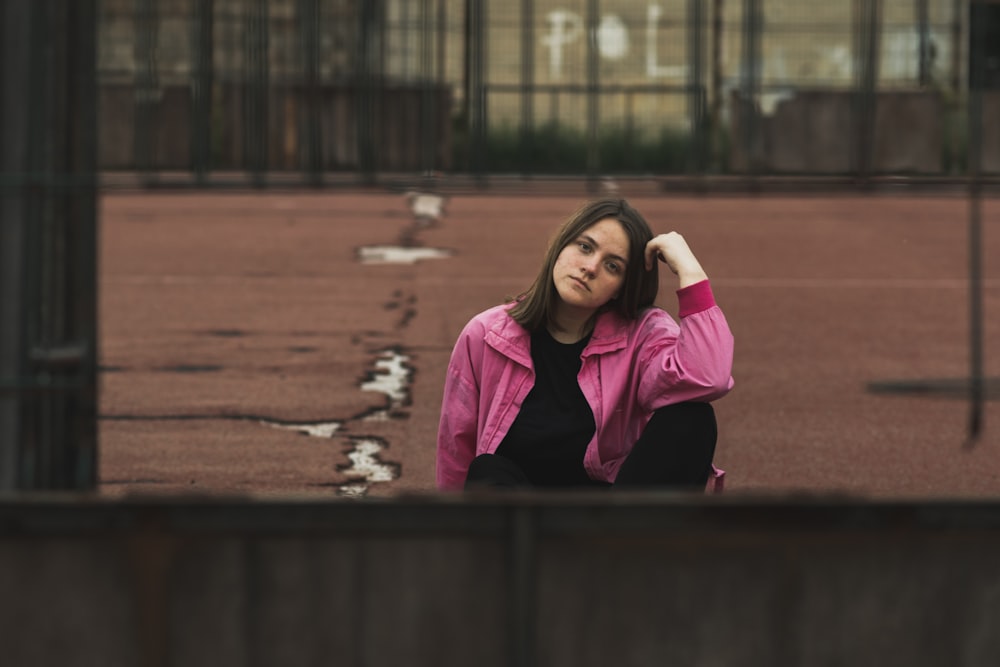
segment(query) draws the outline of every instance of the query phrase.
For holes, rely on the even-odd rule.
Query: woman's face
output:
[[[552,279],[562,303],[566,306],[583,311],[595,311],[617,295],[625,280],[629,250],[629,240],[620,222],[613,218],[605,218],[586,229],[560,252],[554,265]]]

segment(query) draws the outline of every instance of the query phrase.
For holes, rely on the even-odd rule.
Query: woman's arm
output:
[[[639,398],[641,403],[655,409],[665,404],[691,400],[710,401],[725,395],[733,386],[732,371],[734,351],[734,339],[725,316],[716,303],[707,275],[681,235],[673,232],[655,237],[646,246],[646,263],[649,268],[657,259],[667,264],[679,281],[678,298],[680,325],[669,326],[662,318],[649,320],[646,335],[648,342],[643,344],[646,370],[640,383]]]
[[[442,490],[459,490],[463,488],[469,466],[475,456],[478,428],[479,392],[474,360],[469,345],[470,338],[467,331],[463,331],[455,345],[446,374],[437,439],[436,478],[438,488]]]

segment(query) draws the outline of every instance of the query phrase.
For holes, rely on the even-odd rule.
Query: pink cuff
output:
[[[679,305],[679,317],[682,318],[704,311],[716,305],[713,293],[710,284],[708,280],[703,280],[676,291]]]

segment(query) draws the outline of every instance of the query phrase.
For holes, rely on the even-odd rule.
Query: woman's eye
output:
[[[620,271],[620,265],[614,262],[611,262],[606,265],[609,272],[616,274]]]
[[[582,252],[589,252],[590,250],[590,245],[585,242],[579,242],[578,244]]]

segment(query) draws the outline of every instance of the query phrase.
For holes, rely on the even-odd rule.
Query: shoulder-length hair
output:
[[[531,286],[515,299],[516,303],[509,312],[512,318],[530,332],[554,323],[553,317],[558,296],[553,280],[553,271],[557,258],[564,248],[575,240],[587,229],[602,220],[612,218],[620,223],[629,240],[629,253],[623,285],[617,297],[603,306],[595,315],[610,310],[617,311],[624,319],[636,319],[642,311],[653,305],[658,291],[658,262],[654,262],[652,270],[645,270],[645,247],[653,237],[650,227],[641,214],[623,199],[607,198],[588,202],[567,219],[556,232],[549,245],[538,273]]]

